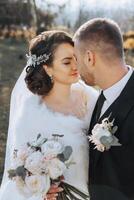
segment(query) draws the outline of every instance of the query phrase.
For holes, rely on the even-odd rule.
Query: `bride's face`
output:
[[[54,83],[59,82],[57,83],[67,84],[71,84],[77,82],[79,79],[79,75],[76,63],[74,56],[74,47],[67,43],[62,43],[64,44],[59,45],[56,50],[54,54],[53,66],[50,68],[49,69],[54,81]]]

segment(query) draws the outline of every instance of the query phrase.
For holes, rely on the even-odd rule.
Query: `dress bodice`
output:
[[[89,146],[86,135],[89,125],[92,112],[98,95],[91,87],[88,91],[89,99],[88,103],[87,112],[85,116],[81,119],[75,116],[71,115],[67,115],[57,112],[52,111],[45,103],[41,103],[40,98],[35,95],[29,95],[27,99],[20,105],[17,117],[12,124],[10,131],[13,131],[14,135],[12,139],[12,144],[10,144],[10,152],[12,152],[14,148],[19,148],[23,144],[36,138],[38,133],[41,133],[44,137],[51,138],[53,134],[61,134],[65,136],[62,139],[64,144],[72,146],[73,152],[71,158],[75,164],[71,165],[65,172],[64,177],[65,177],[65,181],[86,192],[88,187],[88,174],[89,156],[88,152]],[[7,200],[10,194],[11,200],[17,199],[22,200],[27,200],[23,197],[18,195],[18,191],[15,189],[15,185],[10,181],[5,181],[0,192],[0,200]],[[3,191],[5,187],[5,192]]]

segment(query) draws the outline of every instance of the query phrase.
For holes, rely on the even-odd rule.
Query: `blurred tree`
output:
[[[94,9],[91,9],[90,6],[88,8],[87,5],[85,2],[86,1],[80,0],[79,1],[79,6],[78,17],[74,26],[74,30],[75,30],[81,26],[82,24],[91,19],[97,17],[106,17],[106,13],[104,9],[100,9],[97,4],[95,6],[94,4]]]
[[[8,0],[4,1],[4,0],[0,2],[0,24],[4,26],[4,25],[8,25],[8,26],[13,24],[16,25],[22,25],[20,24],[28,25],[29,27],[30,23],[32,17],[30,13],[28,8],[28,4],[24,1]]]
[[[37,34],[41,33],[41,32],[49,30],[53,25],[54,27],[54,20],[56,16],[56,14],[54,13],[52,13],[46,10],[47,11],[43,11],[39,9],[37,10],[38,22],[38,27]]]
[[[28,5],[28,9],[30,13],[30,14],[32,17],[30,21],[30,26],[35,27],[33,28],[38,28],[38,21],[37,10],[35,0],[27,0]]]
[[[0,3],[0,26],[5,26],[5,25],[9,26],[13,25],[31,26],[35,28],[40,29],[40,27],[43,27],[42,24],[44,24],[44,31],[45,30],[49,28],[52,24],[54,20],[55,16],[55,15],[48,11],[41,11],[36,5],[35,0],[1,0]]]

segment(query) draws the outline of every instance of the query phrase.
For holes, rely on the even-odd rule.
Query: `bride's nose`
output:
[[[78,71],[77,67],[78,66],[74,65],[71,67],[71,71],[74,72]]]
[[[77,69],[77,64],[75,60],[73,60],[71,68],[73,69],[71,70],[77,70],[78,68]]]

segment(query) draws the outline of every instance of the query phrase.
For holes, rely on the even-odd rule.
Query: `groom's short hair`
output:
[[[124,54],[123,49],[123,40],[120,28],[119,27],[115,22],[109,19],[103,18],[95,18],[93,19],[88,21],[81,26],[76,32],[74,36],[74,41],[76,40],[80,41],[80,45],[82,43],[84,48],[86,49],[89,48],[92,50],[97,50],[109,57],[112,55],[115,55],[116,57],[123,58]]]

